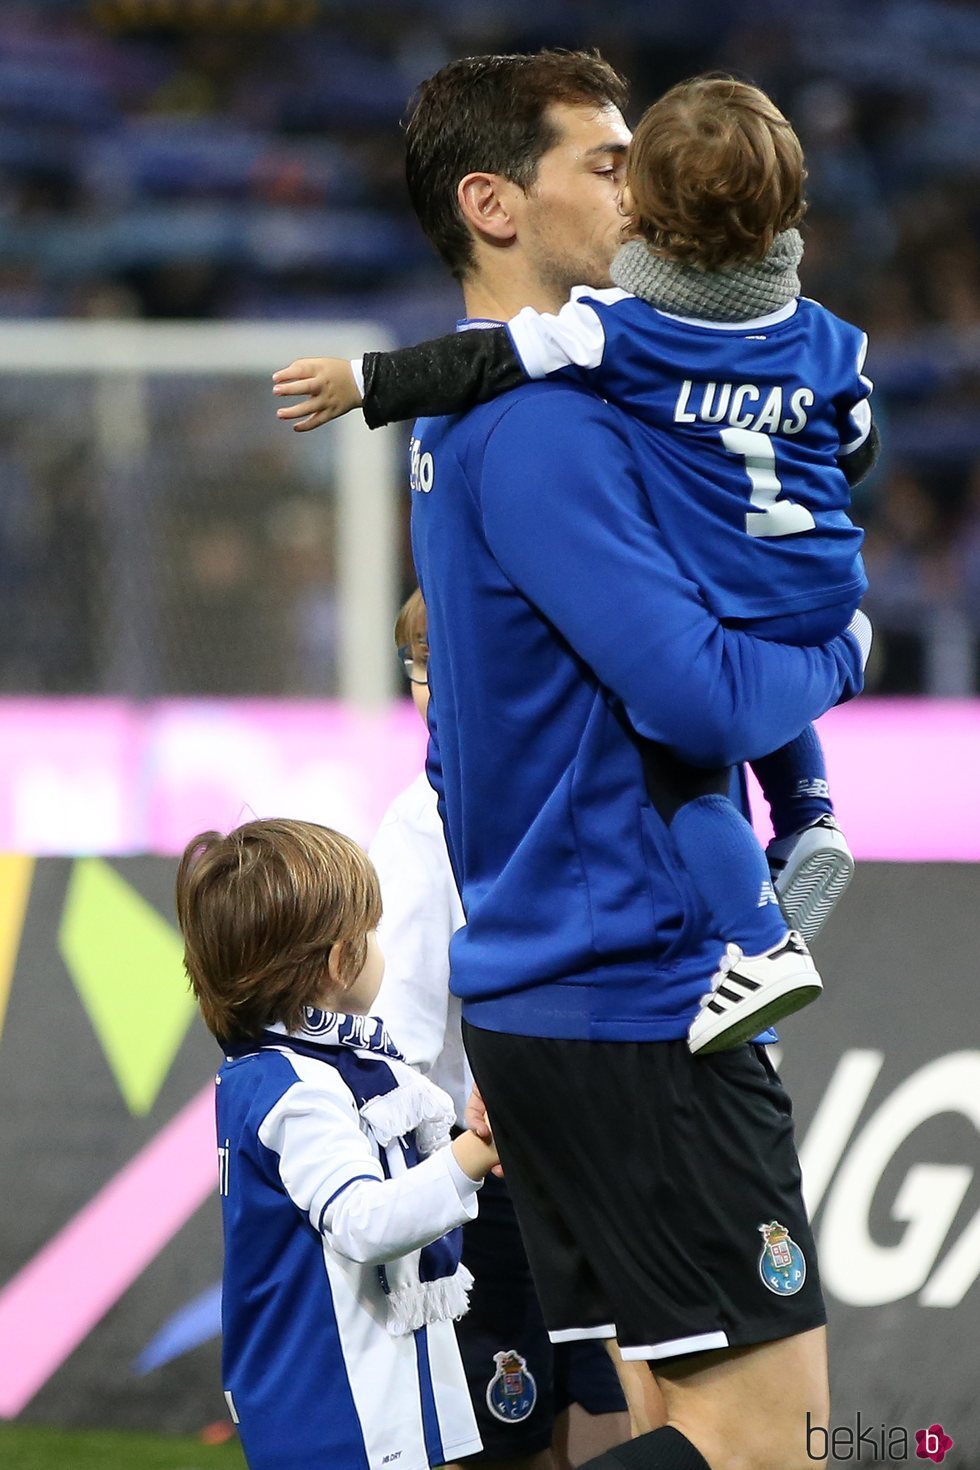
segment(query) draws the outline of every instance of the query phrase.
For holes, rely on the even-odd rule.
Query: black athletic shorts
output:
[[[479,1466],[481,1459],[495,1460],[528,1456],[550,1447],[555,1417],[574,1401],[592,1414],[625,1412],[626,1405],[615,1369],[602,1343],[590,1341],[553,1345],[549,1339],[523,1245],[514,1208],[505,1182],[489,1175],[479,1193],[479,1217],[463,1226],[463,1260],[475,1277],[468,1313],[457,1323],[457,1337],[484,1449],[483,1455],[467,1457],[467,1465]]]
[[[465,1045],[492,1124],[552,1342],[615,1335],[626,1358],[665,1360],[709,1350],[781,1339],[826,1323],[812,1234],[803,1205],[789,1099],[761,1046],[746,1044],[732,1051],[694,1058],[685,1042],[596,1042],[513,1036],[463,1024]]]

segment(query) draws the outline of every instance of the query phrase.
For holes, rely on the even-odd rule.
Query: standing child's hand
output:
[[[273,374],[273,394],[282,397],[304,397],[301,403],[280,407],[276,416],[283,420],[296,420],[292,427],[299,432],[314,429],[359,407],[362,402],[350,362],[344,359],[316,358],[297,360]]]
[[[453,1141],[450,1146],[457,1163],[464,1173],[475,1181],[483,1180],[489,1172],[502,1177],[503,1172],[492,1136],[485,1138],[480,1137],[470,1129],[458,1135]]]

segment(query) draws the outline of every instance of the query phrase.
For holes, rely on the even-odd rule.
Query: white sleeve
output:
[[[324,1087],[297,1080],[265,1117],[257,1135],[264,1146],[278,1155],[280,1180],[295,1205],[307,1215],[316,1231],[325,1234],[338,1252],[359,1263],[376,1264],[392,1260],[434,1240],[448,1230],[476,1216],[479,1183],[467,1177],[446,1147],[394,1179],[385,1179],[380,1162],[362,1128],[353,1098],[339,1077]]]
[[[863,373],[868,347],[868,337],[863,333],[856,366],[857,391],[853,401],[847,408],[840,429],[841,445],[837,455],[845,457],[855,452],[865,443],[871,430],[872,414],[869,400],[873,387],[873,381]]]
[[[469,1178],[459,1167],[447,1146],[397,1177],[383,1181],[363,1180],[350,1184],[324,1212],[321,1229],[338,1252],[353,1261],[369,1265],[382,1264],[408,1254],[478,1215],[477,1194],[481,1184]]]
[[[384,1180],[382,1166],[360,1125],[359,1114],[352,1094],[332,1070],[316,1064],[326,1076],[316,1084],[301,1079],[291,1085],[265,1117],[257,1133],[261,1143],[278,1156],[281,1182],[296,1206],[309,1216],[312,1225],[319,1231],[323,1214],[332,1200],[356,1180]]]
[[[601,366],[605,344],[605,332],[598,313],[583,301],[574,300],[565,304],[556,315],[540,313],[529,307],[525,308],[507,323],[516,352],[527,376],[532,379],[541,379],[562,368],[574,365],[586,369],[593,369]]]
[[[385,977],[372,1011],[383,1019],[392,1037],[408,1062],[428,1074],[445,1048],[449,999],[449,944],[456,926],[457,895],[447,887],[453,881],[447,860],[437,872],[429,846],[398,821],[385,821],[368,849],[378,874],[383,900],[383,914],[378,937],[385,957]]]

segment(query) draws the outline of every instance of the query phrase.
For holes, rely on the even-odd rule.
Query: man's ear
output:
[[[459,207],[464,220],[480,236],[498,243],[506,243],[516,237],[516,225],[510,209],[508,197],[516,187],[496,174],[486,173],[472,173],[465,176],[458,185],[457,196]]]

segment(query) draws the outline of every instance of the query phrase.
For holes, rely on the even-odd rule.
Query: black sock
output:
[[[619,1446],[585,1463],[579,1470],[712,1470],[706,1460],[687,1438],[672,1426],[665,1426]]]

